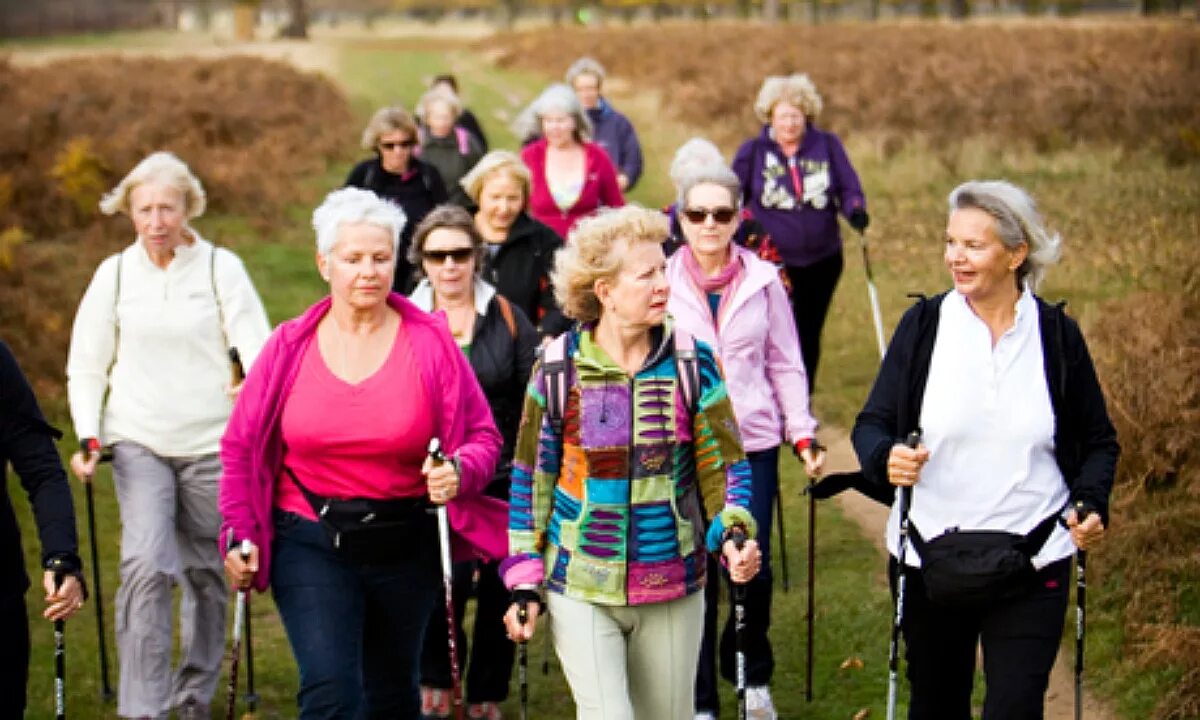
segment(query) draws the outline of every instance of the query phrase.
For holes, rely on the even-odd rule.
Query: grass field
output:
[[[1043,295],[1066,299],[1086,329],[1106,313],[1107,304],[1136,292],[1160,292],[1195,286],[1200,230],[1200,167],[1195,161],[1170,164],[1156,151],[1081,142],[1036,152],[1029,144],[1008,144],[980,136],[953,145],[933,139],[896,145],[887,134],[854,133],[847,144],[868,194],[873,221],[869,236],[886,327],[892,327],[907,304],[906,292],[936,292],[947,285],[939,260],[945,193],[967,177],[1006,177],[1031,189],[1065,239],[1064,263],[1051,271]],[[794,589],[777,595],[773,635],[777,653],[776,698],[782,718],[849,718],[864,707],[883,717],[889,608],[880,558],[856,526],[829,507],[820,511],[815,702],[804,703],[804,505],[794,491],[802,481],[795,461],[784,460],[789,554]],[[447,71],[458,73],[467,101],[482,121],[495,147],[514,147],[506,121],[562,68],[514,63],[496,68],[475,47],[448,40],[370,40],[329,42],[321,51],[337,59],[332,68],[360,121],[377,106],[397,100],[412,104],[430,75]],[[245,215],[209,215],[197,223],[206,236],[237,251],[245,262],[275,323],[294,315],[323,292],[313,267],[308,205],[293,205],[265,232]],[[820,388],[814,408],[824,423],[847,428],[873,379],[877,358],[856,240],[847,228],[847,265],[826,331]],[[1094,589],[1097,609],[1090,649],[1089,687],[1114,700],[1121,718],[1156,718],[1156,707],[1181,678],[1196,672],[1196,657],[1161,666],[1138,664],[1128,658],[1125,618],[1103,585]],[[683,115],[661,111],[671,93],[643,86],[636,75],[614,78],[609,94],[637,123],[647,152],[647,176],[632,197],[653,208],[671,200],[665,170],[675,148],[692,134],[715,134],[698,111]],[[254,598],[256,679],[262,698],[259,717],[294,717],[295,668],[278,617],[267,595]],[[68,629],[70,715],[79,718],[115,718],[113,707],[99,704],[94,613],[88,606]],[[113,666],[112,597],[116,588],[119,521],[107,469],[98,476],[97,503],[110,658]],[[51,717],[52,644],[48,624],[35,618],[29,717]],[[572,715],[565,683],[553,664],[549,677],[531,672],[532,718],[563,718]],[[340,185],[353,153],[306,180],[301,195]],[[1182,584],[1180,614],[1196,628],[1200,604],[1194,577]],[[17,501],[30,568],[37,562],[27,506]],[[82,491],[76,487],[82,555],[88,557]],[[69,427],[61,397],[46,402],[59,427]],[[71,40],[71,49],[112,47],[105,38]],[[540,639],[532,648],[531,670],[543,657]],[[852,656],[863,660],[862,669],[839,669]],[[120,46],[137,48],[138,36],[122,35]],[[516,717],[515,687],[505,713]],[[1092,561],[1103,575],[1104,555],[1098,552]],[[15,479],[8,479],[10,495],[22,495]],[[719,131],[729,134],[730,120],[720,118]],[[30,593],[31,617],[41,595]],[[353,148],[359,127],[353,127],[347,145]],[[1114,599],[1120,576],[1110,576]],[[224,702],[224,678],[215,702]],[[161,48],[160,36],[147,42]],[[733,711],[726,692],[726,713]]]

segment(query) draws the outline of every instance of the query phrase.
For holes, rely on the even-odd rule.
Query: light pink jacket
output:
[[[667,276],[670,287],[668,309],[678,326],[712,347],[720,359],[745,449],[749,451],[767,450],[780,444],[815,437],[817,424],[810,412],[807,380],[790,303],[775,266],[756,257],[752,252],[735,244],[730,247],[745,267],[746,273],[733,298],[715,322],[704,292],[691,279],[685,270],[682,255],[688,249],[682,248],[667,261]]]
[[[502,443],[485,398],[465,356],[454,343],[443,315],[429,315],[398,294],[390,294],[388,304],[399,313],[409,338],[431,406],[435,432],[448,454],[457,454],[460,462],[460,494],[447,505],[454,555],[460,559],[475,557],[500,558],[507,556],[507,502],[480,494],[492,479]],[[332,301],[327,296],[300,316],[280,325],[267,341],[245,381],[221,443],[222,475],[219,492],[219,506],[223,519],[221,543],[231,527],[236,539],[250,539],[259,549],[259,567],[253,586],[262,592],[269,584],[273,525],[271,516],[275,484],[283,468],[282,412],[301,365],[301,361]],[[404,397],[380,398],[380,408],[407,401]]]

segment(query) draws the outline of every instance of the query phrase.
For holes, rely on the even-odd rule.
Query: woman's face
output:
[[[439,100],[431,103],[426,107],[426,123],[431,135],[441,138],[449,136],[453,129],[456,118],[450,104]]]
[[[729,246],[737,226],[737,208],[727,189],[711,182],[694,186],[688,193],[685,206],[680,209],[681,225],[684,235],[694,254],[698,256],[717,257],[723,258],[727,256]]]
[[[599,78],[591,74],[584,73],[577,76],[572,83],[573,90],[584,109],[593,109],[597,107],[600,99],[601,91],[601,83]]]
[[[662,323],[666,317],[669,289],[665,273],[666,261],[660,242],[639,242],[626,248],[620,268],[615,277],[596,281],[595,291],[602,305],[602,320],[614,321],[623,328],[647,330]]]
[[[986,212],[973,208],[954,210],[950,215],[946,231],[944,258],[956,290],[973,303],[1008,297],[1016,290],[1016,270],[1027,256],[1028,246],[1023,243],[1015,250],[1009,250],[997,237],[994,230],[994,219]]]
[[[525,198],[522,184],[506,172],[494,172],[486,178],[482,184],[478,201],[479,207],[477,216],[487,228],[495,232],[507,233],[524,208]]]
[[[341,226],[332,249],[327,256],[317,255],[318,267],[322,275],[329,283],[333,302],[357,310],[368,310],[382,306],[391,288],[395,267],[395,259],[392,235],[388,229],[374,224],[354,223]]]
[[[782,100],[775,104],[771,111],[770,124],[776,141],[783,145],[789,145],[798,144],[802,138],[805,130],[807,119],[804,112],[797,106]]]
[[[414,148],[416,144],[415,138],[404,130],[394,130],[381,135],[377,147],[380,156],[383,169],[388,172],[395,174],[402,174],[407,172]]]
[[[428,234],[422,248],[422,264],[424,272],[429,279],[436,296],[451,299],[459,299],[468,295],[473,287],[475,268],[475,250],[470,236],[462,230],[455,228],[436,228]]]
[[[549,110],[541,114],[541,122],[542,132],[549,145],[556,147],[565,147],[574,143],[576,126],[575,120],[569,113],[557,110]]]
[[[172,254],[176,248],[186,242],[185,226],[186,222],[186,201],[184,193],[177,188],[157,182],[146,182],[135,187],[129,194],[130,215],[136,232],[152,255]]]

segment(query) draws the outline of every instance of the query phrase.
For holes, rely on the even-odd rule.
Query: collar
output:
[[[476,275],[473,288],[474,305],[477,316],[485,316],[489,305],[496,292],[494,287]],[[434,312],[434,299],[432,286],[427,277],[423,278],[412,292],[409,297],[413,304],[428,313]]]

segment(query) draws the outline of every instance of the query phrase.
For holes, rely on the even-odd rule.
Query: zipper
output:
[[[634,454],[636,422],[634,418],[635,406],[636,380],[636,373],[629,381],[629,441],[627,445],[628,490],[627,495],[627,518],[628,526],[625,536],[625,591],[626,595],[625,602],[629,604],[631,589],[630,565],[631,537],[634,527],[634,518],[632,498],[634,469]]]

